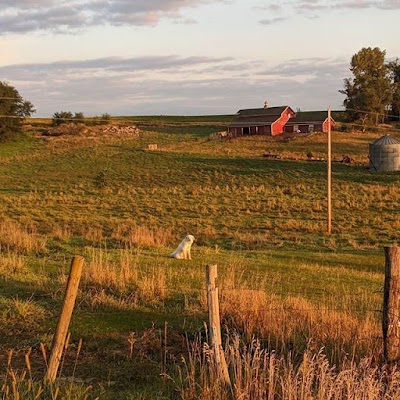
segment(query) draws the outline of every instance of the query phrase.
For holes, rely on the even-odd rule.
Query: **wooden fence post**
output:
[[[216,367],[220,376],[226,384],[231,385],[229,374],[222,345],[221,330],[220,321],[219,306],[218,289],[215,284],[215,280],[217,277],[217,265],[207,265],[206,270],[207,296],[209,315],[209,327],[211,343],[211,346],[214,352]]]
[[[80,256],[74,256],[71,263],[71,266],[64,299],[55,334],[53,339],[51,352],[48,366],[45,377],[45,381],[52,384],[56,379],[58,370],[68,331],[69,326],[77,295],[84,259]]]
[[[392,363],[400,360],[400,313],[399,309],[400,299],[400,246],[394,245],[391,247],[385,247],[385,278],[384,289],[383,312],[382,322],[384,353],[385,362]]]

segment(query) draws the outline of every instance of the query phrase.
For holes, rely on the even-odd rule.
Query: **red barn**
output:
[[[234,121],[228,126],[228,133],[232,136],[259,134],[276,135],[282,133],[285,125],[291,117],[295,116],[295,112],[288,106],[280,106],[278,107],[268,107],[253,109],[247,109],[239,110]]]
[[[305,112],[299,112],[292,118],[287,122],[284,128],[284,132],[300,132],[304,133],[313,132],[327,132],[329,124],[328,120],[327,111],[307,111]],[[330,122],[331,128],[336,124],[332,117]]]

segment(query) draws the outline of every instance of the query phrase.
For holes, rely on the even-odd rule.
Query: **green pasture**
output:
[[[325,158],[326,138],[321,134],[291,139],[256,137],[214,140],[212,134],[224,130],[232,116],[179,117],[155,117],[120,117],[142,127],[139,139],[83,139],[72,137],[48,138],[31,131],[13,142],[0,143],[0,213],[2,224],[9,223],[21,230],[15,238],[0,238],[0,363],[6,363],[8,348],[16,349],[15,365],[23,365],[23,353],[31,347],[38,377],[44,368],[39,349],[40,342],[50,347],[72,254],[81,254],[92,267],[99,258],[111,268],[120,268],[125,258],[132,278],[127,285],[118,285],[119,274],[115,283],[99,282],[89,276],[83,281],[71,327],[71,344],[62,375],[71,376],[77,341],[82,337],[84,343],[75,375],[94,386],[95,397],[114,399],[150,399],[175,398],[174,383],[166,377],[185,352],[186,341],[205,334],[205,265],[215,262],[219,268],[219,284],[224,302],[229,302],[229,289],[264,291],[284,301],[291,296],[305,299],[314,307],[344,310],[360,320],[368,316],[378,323],[384,267],[383,247],[397,241],[400,227],[400,173],[374,174],[367,169],[368,144],[378,137],[377,133],[333,133],[334,160],[349,154],[356,162],[350,165],[333,163],[333,235],[326,235],[326,162],[317,159]],[[196,237],[191,261],[169,259],[168,255],[188,232]],[[19,243],[26,233],[36,243],[31,247]],[[264,153],[279,154],[281,159],[264,158]],[[147,151],[147,145],[158,144],[158,151]],[[304,347],[308,338],[295,338]],[[131,348],[129,337],[135,337],[135,345]]]

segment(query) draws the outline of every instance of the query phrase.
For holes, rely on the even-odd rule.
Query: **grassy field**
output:
[[[333,235],[326,236],[326,162],[315,160],[325,158],[326,138],[323,134],[294,138],[243,137],[231,140],[212,140],[214,133],[224,130],[232,116],[180,117],[121,117],[112,123],[135,123],[142,129],[137,139],[109,135],[48,137],[39,133],[48,120],[30,121],[33,128],[12,142],[0,144],[0,312],[0,363],[10,372],[25,368],[29,351],[29,376],[14,378],[29,399],[39,388],[45,365],[42,350],[50,348],[71,257],[76,253],[85,256],[85,267],[59,384],[42,398],[56,398],[55,390],[67,399],[96,398],[109,399],[226,398],[225,389],[211,384],[214,371],[206,369],[196,348],[206,337],[205,265],[218,263],[222,318],[226,331],[227,354],[236,380],[237,365],[244,365],[242,345],[254,343],[253,355],[258,354],[268,364],[259,364],[259,373],[271,382],[271,354],[275,354],[279,362],[316,371],[323,365],[336,365],[335,372],[351,371],[355,383],[359,364],[369,360],[365,380],[381,357],[380,314],[384,268],[383,247],[398,240],[400,221],[400,173],[374,174],[367,169],[368,144],[384,133],[333,133],[334,160],[340,161],[346,154],[356,162],[351,165],[333,163]],[[166,257],[188,232],[197,238],[190,262]],[[315,398],[294,393],[297,380],[288,393],[276,393],[277,398]],[[284,377],[287,369],[276,366],[277,376]],[[304,367],[304,357],[319,357]],[[157,143],[158,151],[146,151],[148,145]],[[264,153],[279,155],[280,159],[263,158]],[[246,392],[238,383],[236,397]],[[331,370],[330,383],[338,385]],[[15,349],[11,362],[8,350]],[[372,383],[380,387],[379,378]]]

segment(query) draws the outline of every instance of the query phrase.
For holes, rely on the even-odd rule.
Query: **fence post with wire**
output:
[[[221,328],[220,323],[219,304],[218,289],[216,286],[215,281],[217,277],[217,265],[207,265],[206,270],[207,297],[209,316],[209,327],[211,343],[218,373],[224,383],[230,386],[231,384],[227,365],[224,352],[222,347]]]

